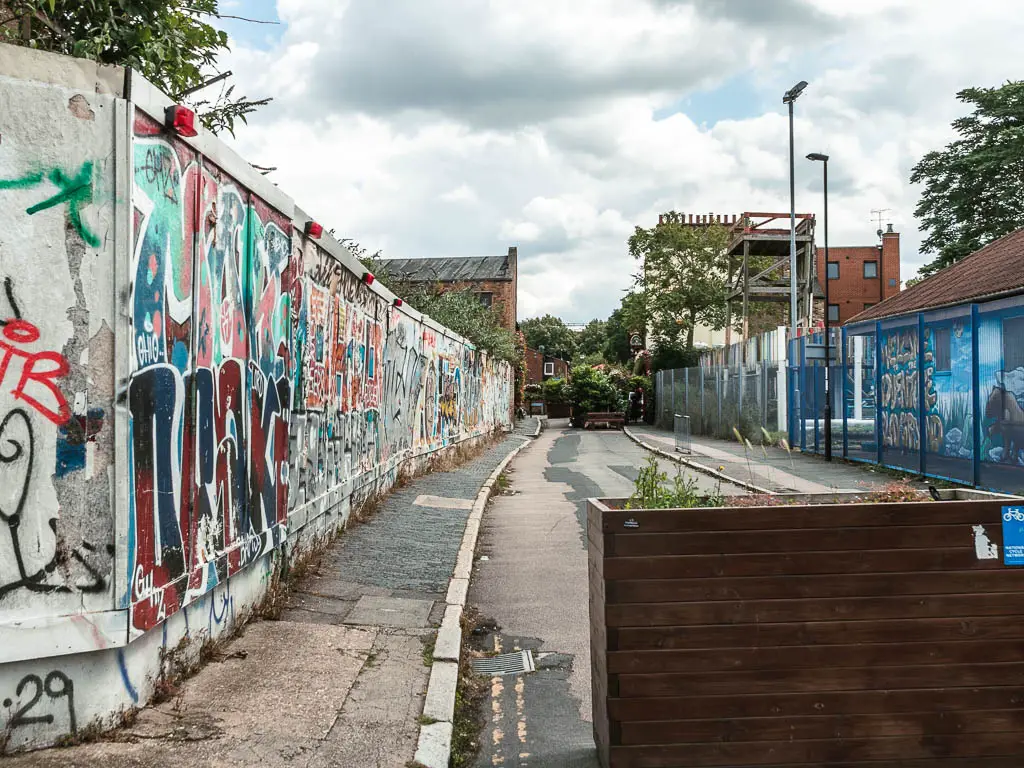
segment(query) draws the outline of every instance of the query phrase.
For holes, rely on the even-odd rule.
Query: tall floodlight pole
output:
[[[807,160],[823,162],[824,225],[825,301],[825,317],[824,321],[825,335],[824,342],[825,364],[825,402],[824,413],[825,457],[827,461],[832,461],[832,440],[831,436],[832,412],[831,379],[830,373],[831,355],[830,325],[829,262],[828,239],[828,188],[827,169],[829,156],[819,153],[812,153],[807,155]]]
[[[790,294],[791,338],[796,339],[798,322],[797,311],[797,269],[796,246],[795,193],[794,119],[794,104],[796,100],[808,85],[807,81],[800,81],[784,94],[783,102],[788,105],[789,127],[790,190],[791,206],[790,259]]]

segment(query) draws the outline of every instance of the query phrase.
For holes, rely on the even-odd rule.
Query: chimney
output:
[[[689,214],[689,224],[692,225],[693,225],[693,213]]]
[[[900,234],[895,231],[892,224],[887,224],[886,231],[882,234],[881,257],[882,262],[880,266],[883,273],[884,282],[883,286],[884,296],[887,298],[894,295],[900,291],[901,283],[900,242]]]

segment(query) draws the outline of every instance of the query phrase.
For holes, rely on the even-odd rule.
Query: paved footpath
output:
[[[514,433],[456,470],[422,476],[390,494],[370,521],[348,529],[325,554],[319,568],[298,583],[279,621],[256,621],[226,648],[222,658],[210,663],[184,684],[175,699],[141,711],[135,724],[95,743],[70,748],[45,750],[3,760],[4,768],[100,766],[104,768],[191,768],[195,766],[300,766],[304,768],[404,768],[415,753],[429,669],[424,660],[424,647],[434,639],[469,512],[481,486],[504,458],[537,430],[538,422],[533,418],[521,421]]]
[[[476,768],[598,768],[592,733],[586,536],[585,532],[586,498],[630,496],[639,470],[650,454],[618,431],[571,430],[565,420],[552,421],[542,435],[516,457],[511,466],[509,490],[493,499],[483,518],[468,606],[476,607],[484,619],[493,619],[499,629],[474,640],[478,650],[508,652],[527,649],[535,653],[537,672],[491,678],[484,713],[486,721]],[[684,470],[702,490],[711,491],[720,486],[716,480]],[[662,459],[659,467],[674,477],[678,466]],[[723,494],[743,493],[742,489],[721,484]]]
[[[830,463],[817,455],[790,452],[775,446],[762,446],[755,444],[748,451],[741,443],[700,436],[692,438],[692,454],[677,454],[685,459],[689,459],[716,470],[721,466],[725,475],[773,491],[787,491],[801,493],[830,493],[838,491],[862,492],[892,483],[895,477],[868,464],[847,462],[839,458]],[[675,440],[672,431],[645,425],[629,425],[628,430],[641,440],[664,451],[675,452]],[[915,487],[926,488],[926,483],[914,482]]]

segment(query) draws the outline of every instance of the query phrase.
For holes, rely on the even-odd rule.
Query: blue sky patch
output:
[[[222,18],[220,25],[228,34],[232,42],[254,48],[266,50],[270,48],[282,38],[285,28],[285,24],[259,24],[231,18]],[[238,16],[265,21],[280,21],[277,13],[276,0],[220,0],[219,10],[222,15]]]

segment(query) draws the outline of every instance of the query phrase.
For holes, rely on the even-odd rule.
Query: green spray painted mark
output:
[[[0,180],[0,189],[26,189],[41,183],[43,179],[43,173],[37,173],[28,175],[19,179],[9,180]]]
[[[66,203],[68,204],[70,221],[76,230],[87,244],[93,247],[99,247],[102,241],[86,227],[81,215],[81,207],[92,201],[92,187],[93,165],[92,161],[85,161],[76,176],[69,176],[59,169],[52,169],[45,177],[60,190],[57,194],[30,207],[25,212],[30,215]],[[37,173],[11,180],[0,180],[0,189],[27,189],[42,183],[45,174]]]

